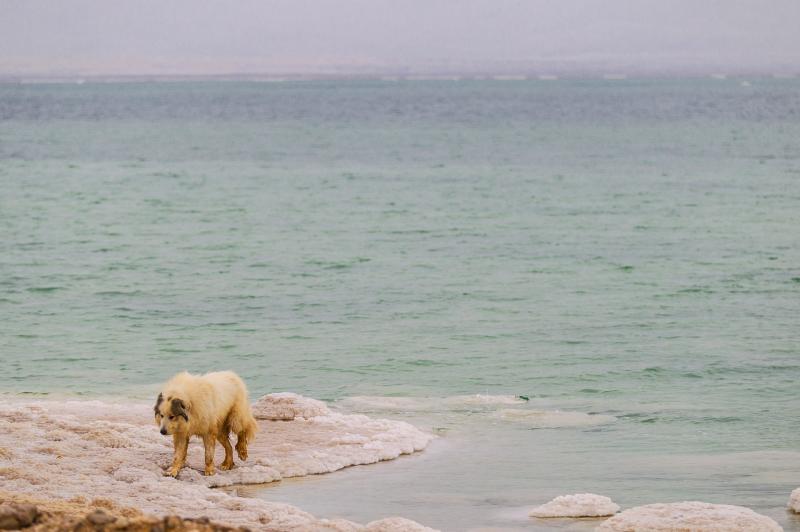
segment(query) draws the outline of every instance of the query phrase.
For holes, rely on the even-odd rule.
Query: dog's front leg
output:
[[[206,476],[215,474],[215,469],[213,463],[216,440],[217,438],[215,434],[205,434],[203,437],[205,452],[205,469],[204,473]]]
[[[189,440],[188,435],[178,434],[173,434],[174,454],[173,461],[169,469],[165,474],[176,478],[180,470],[184,466],[187,454]]]

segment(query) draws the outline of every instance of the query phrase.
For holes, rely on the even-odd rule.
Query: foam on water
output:
[[[523,424],[535,428],[553,428],[576,427],[587,427],[612,423],[617,420],[614,416],[597,414],[590,414],[579,412],[557,411],[549,411],[514,409],[503,409],[495,412],[495,417],[505,420]]]
[[[532,428],[563,428],[570,427],[577,428],[608,424],[617,420],[613,415],[593,414],[574,411],[544,410],[524,407],[529,401],[518,396],[502,395],[487,395],[477,394],[445,397],[441,398],[429,397],[399,397],[357,396],[344,398],[336,403],[345,408],[362,412],[380,412],[417,415],[424,414],[444,417],[450,420],[458,419],[458,414],[465,414],[473,421],[485,420],[488,424],[493,418],[520,424]],[[518,408],[506,408],[509,406],[518,406]]]
[[[476,395],[462,395],[446,397],[399,397],[377,396],[355,396],[343,398],[336,403],[346,408],[366,412],[377,412],[382,411],[399,413],[406,412],[433,412],[486,410],[504,405],[516,405],[523,404],[527,401],[517,396],[503,395],[474,394]]]

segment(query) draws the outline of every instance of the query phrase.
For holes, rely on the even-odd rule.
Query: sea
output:
[[[151,402],[160,384],[177,371],[236,370],[255,396],[286,390],[323,400],[342,411],[406,420],[438,436],[425,451],[389,462],[236,490],[240,495],[291,503],[320,517],[342,517],[362,522],[397,514],[443,530],[590,530],[598,522],[528,518],[528,510],[561,494],[591,492],[609,496],[624,508],[648,503],[693,500],[746,506],[775,519],[787,530],[800,530],[800,518],[786,511],[788,496],[800,481],[800,79],[730,78],[655,80],[167,82],[0,84],[0,397],[77,398]]]

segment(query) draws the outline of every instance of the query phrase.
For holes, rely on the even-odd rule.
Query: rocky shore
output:
[[[40,532],[61,530],[65,531],[86,532],[94,531],[110,532],[114,531],[123,532],[243,532],[249,529],[242,527],[233,527],[213,522],[206,518],[184,518],[174,515],[159,517],[145,515],[137,509],[119,506],[106,499],[97,499],[87,502],[78,498],[67,501],[46,500],[18,494],[0,493],[0,530],[24,530],[32,532]]]

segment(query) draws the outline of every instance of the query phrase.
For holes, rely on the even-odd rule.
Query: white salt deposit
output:
[[[311,418],[330,414],[330,411],[325,403],[321,401],[304,397],[294,393],[287,392],[269,394],[261,397],[257,402],[252,405],[253,414],[256,419],[269,420],[293,420],[296,418]]]
[[[331,472],[349,466],[386,460],[423,449],[432,437],[403,422],[374,419],[359,415],[345,415],[320,408],[301,396],[288,397],[284,393],[278,400],[285,412],[295,411],[293,421],[259,421],[260,431],[250,448],[248,461],[242,465],[237,459],[235,468],[209,477],[202,476],[202,442],[194,439],[190,445],[187,465],[176,480],[161,474],[172,458],[171,439],[160,435],[152,419],[152,405],[111,404],[98,401],[32,402],[3,403],[0,408],[0,486],[7,491],[34,494],[39,497],[62,498],[108,498],[121,505],[135,507],[154,515],[177,514],[187,517],[208,517],[212,520],[264,530],[328,530],[349,531],[430,530],[423,527],[411,528],[405,520],[381,520],[365,527],[345,520],[321,520],[290,505],[237,497],[208,487],[239,483],[264,483],[288,477]],[[217,465],[221,462],[223,450],[218,446]]]
[[[582,427],[600,425],[611,423],[617,419],[613,416],[598,414],[589,414],[580,412],[562,411],[550,411],[526,409],[501,409],[494,414],[503,420],[526,424],[531,427],[538,428],[551,428]]]
[[[588,493],[575,494],[559,496],[547,503],[537,507],[532,510],[529,515],[533,517],[547,518],[570,517],[600,517],[613,515],[617,513],[620,509],[619,505],[615,504],[609,497]]]
[[[363,532],[435,532],[433,529],[426,527],[408,519],[397,517],[391,517],[367,523]]]
[[[778,532],[783,530],[774,520],[744,507],[691,501],[666,504],[652,504],[629,509],[603,522],[596,530],[600,532],[643,530],[655,532],[684,530],[695,532]]]
[[[789,509],[796,513],[800,513],[800,488],[796,488],[798,489],[793,490],[790,497],[788,504]]]

